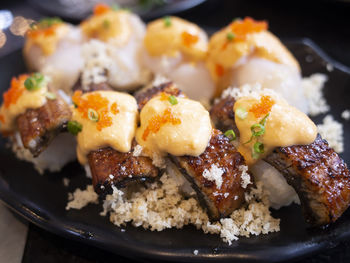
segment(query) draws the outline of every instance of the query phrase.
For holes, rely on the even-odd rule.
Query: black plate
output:
[[[80,21],[86,18],[91,12],[91,8],[90,4],[82,5],[78,4],[75,8],[73,3],[67,6],[62,3],[64,1],[56,0],[47,1],[37,0],[28,0],[32,5],[42,10],[47,14],[57,16],[70,20]],[[142,18],[147,20],[166,15],[177,13],[194,7],[206,1],[207,0],[168,0],[162,5],[155,5],[148,7],[143,7],[139,5],[127,6],[123,6],[130,9],[134,12],[141,16]],[[114,2],[112,1],[104,1],[107,2]]]
[[[325,229],[308,229],[302,218],[300,207],[295,205],[272,212],[274,216],[281,218],[281,232],[249,238],[241,238],[230,246],[222,242],[217,235],[206,235],[192,226],[188,226],[181,230],[172,229],[160,232],[154,232],[148,231],[128,225],[125,232],[108,221],[108,218],[100,217],[101,205],[90,205],[81,210],[74,210],[66,211],[67,193],[72,191],[77,187],[85,188],[88,181],[85,177],[82,169],[77,163],[73,163],[64,168],[60,173],[41,175],[36,173],[31,164],[17,160],[11,152],[5,146],[5,140],[0,138],[0,198],[12,209],[33,223],[51,232],[96,246],[129,257],[160,259],[175,261],[207,262],[215,260],[242,262],[248,261],[265,262],[270,262],[295,259],[332,246],[343,239],[350,237],[350,211],[346,212],[336,223]],[[314,44],[309,40],[287,41],[287,45],[300,62],[305,76],[317,72],[326,73],[330,80],[326,83],[325,94],[328,102],[331,106],[331,113],[337,120],[341,121],[340,115],[342,111],[350,107],[348,100],[350,93],[350,70],[331,60]],[[20,50],[7,56],[0,60],[0,81],[1,93],[7,88],[11,77],[25,70]],[[350,144],[350,121],[344,124],[345,145]],[[70,177],[71,183],[68,189],[62,185],[62,176]],[[349,164],[350,158],[350,149],[348,146],[342,156]],[[326,70],[328,62],[334,66],[334,70],[330,72]],[[196,257],[192,252],[196,249],[200,252]],[[320,123],[322,115],[314,120]]]

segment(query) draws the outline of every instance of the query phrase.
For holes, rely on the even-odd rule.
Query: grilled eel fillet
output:
[[[222,134],[219,130],[213,129],[212,136],[207,147],[203,153],[199,157],[189,156],[170,156],[170,158],[176,165],[185,178],[192,184],[193,189],[197,192],[197,196],[202,206],[207,209],[209,217],[214,220],[218,220],[219,218],[228,216],[244,202],[244,195],[245,189],[241,187],[242,181],[242,171],[238,168],[242,165],[246,165],[244,159],[231,143],[227,137]],[[161,92],[165,92],[172,95],[178,95],[183,94],[171,83],[167,83],[162,85],[152,88],[136,96],[140,110],[152,98]],[[210,169],[214,164],[224,170],[222,176],[223,182],[221,188],[217,189],[215,182],[207,180],[203,175],[203,172]]]
[[[72,114],[68,104],[58,96],[53,100],[48,99],[46,104],[39,108],[35,109],[29,109],[24,113],[18,116],[16,120],[17,125],[22,141],[24,147],[26,148],[36,157],[41,153],[60,132],[65,131],[67,123],[71,118]]]
[[[136,145],[135,139],[133,142],[132,149],[127,153],[121,153],[109,147],[90,152],[88,155],[88,160],[92,175],[92,181],[96,192],[101,196],[112,193],[112,184],[119,188],[125,187],[131,183],[136,182],[153,181],[160,173],[159,169],[152,164],[152,160],[150,158],[141,156],[133,156],[134,148]]]
[[[307,222],[315,226],[322,225],[326,225],[337,220],[348,207],[350,202],[350,175],[347,166],[344,162],[333,149],[329,147],[327,142],[318,135],[315,141],[308,145],[297,145],[286,147],[278,147],[264,160],[280,171],[287,181],[295,190],[300,198],[304,216]],[[236,127],[234,120],[233,105],[235,101],[231,96],[218,101],[212,108],[210,112],[212,119],[216,125],[224,130],[231,129]]]

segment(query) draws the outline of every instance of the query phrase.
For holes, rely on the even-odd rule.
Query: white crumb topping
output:
[[[152,83],[152,86],[155,87],[165,83],[170,82],[170,79],[169,79],[162,75],[158,74],[156,74]]]
[[[153,152],[152,155],[151,160],[152,158],[152,164],[159,168],[163,168],[162,169],[166,167],[166,161],[164,157],[155,152]]]
[[[77,189],[73,193],[69,193],[68,197],[69,201],[66,207],[66,210],[73,209],[80,209],[84,207],[90,203],[98,203],[98,196],[95,192],[92,185],[88,185],[86,189],[85,190]]]
[[[321,135],[323,139],[327,140],[330,146],[330,147],[334,148],[335,151],[339,153],[343,152],[344,148],[343,129],[343,125],[339,122],[335,120],[334,119],[331,115],[327,115],[323,120],[322,124],[317,125],[318,130]]]
[[[220,189],[223,182],[222,176],[224,173],[224,169],[223,169],[219,167],[215,164],[213,164],[208,171],[208,169],[205,169],[202,174],[204,178],[210,181],[214,181],[217,189]]]
[[[64,186],[67,187],[69,186],[70,180],[70,179],[66,177],[65,176],[62,180]]]
[[[350,118],[350,110],[348,109],[344,110],[341,114],[341,117],[345,120],[349,120]]]
[[[134,147],[133,156],[136,157],[141,156],[143,148],[141,145],[137,145]]]
[[[239,87],[230,87],[223,91],[221,98],[233,97],[236,101],[237,100],[244,97],[252,97],[259,100],[262,95],[268,95],[280,98],[280,95],[273,90],[269,89],[263,89],[260,83],[256,83],[254,84],[246,84]]]
[[[194,255],[198,255],[199,251],[198,250],[194,250],[193,253]]]
[[[327,62],[326,68],[328,72],[332,72],[334,70],[334,66],[332,64],[328,63]]]
[[[82,79],[82,83],[83,89],[92,83],[97,84],[108,81],[107,73],[112,63],[112,61],[110,57],[108,48],[106,44],[98,40],[93,39],[83,45],[82,50],[82,55],[84,59],[85,63],[83,68],[81,77]]]
[[[242,188],[246,188],[248,185],[252,183],[251,180],[251,178],[249,174],[248,173],[248,166],[244,165],[240,165],[242,166],[239,166],[239,172],[240,170],[242,174],[241,175],[241,184]]]
[[[181,228],[185,225],[192,224],[198,229],[202,229],[204,233],[219,234],[225,242],[231,244],[233,240],[237,240],[239,236],[246,236],[264,234],[281,230],[279,224],[280,220],[272,217],[270,213],[268,199],[260,182],[246,196],[247,204],[239,209],[234,211],[229,217],[216,222],[210,222],[208,216],[200,206],[197,200],[193,198],[185,198],[180,192],[178,184],[174,178],[165,173],[159,181],[142,188],[137,191],[132,191],[127,194],[113,186],[113,194],[107,196],[103,206],[103,211],[101,215],[106,216],[108,213],[111,222],[118,226],[122,226],[129,222],[134,226],[152,230],[153,231],[161,231],[168,228]],[[74,198],[81,198],[81,195],[74,195]],[[93,191],[85,191],[94,196]]]
[[[309,113],[311,116],[315,116],[319,114],[328,112],[330,108],[325,99],[323,95],[323,91],[324,83],[329,79],[326,75],[318,73],[316,73],[307,78],[303,78],[302,82],[302,86],[309,105]]]

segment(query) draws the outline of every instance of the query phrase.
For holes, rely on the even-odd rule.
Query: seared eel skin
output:
[[[213,129],[212,136],[207,147],[203,153],[199,157],[191,156],[169,156],[183,175],[192,185],[197,194],[198,199],[203,208],[207,210],[209,217],[213,220],[217,220],[223,217],[229,216],[233,211],[241,206],[244,201],[244,194],[246,190],[242,186],[242,171],[238,168],[245,164],[244,158],[229,141],[227,137],[222,134],[219,130]],[[173,84],[169,83],[150,89],[143,94],[139,94],[136,98],[138,102],[140,109],[153,97],[162,92],[166,92],[173,95],[182,94]],[[211,169],[212,165],[215,165],[223,170],[222,178],[223,182],[221,188],[217,189],[215,182],[207,180],[203,175],[203,171]]]
[[[312,225],[317,226],[326,225],[337,220],[348,207],[350,202],[350,178],[349,171],[346,164],[333,149],[329,147],[327,141],[322,139],[318,134],[316,140],[312,143],[308,145],[297,145],[286,147],[278,147],[269,155],[264,160],[280,171],[287,181],[295,190],[300,198],[305,220]],[[234,117],[233,106],[235,99],[229,96],[223,99],[219,99],[213,106],[210,112],[214,124],[224,130],[236,128]]]
[[[91,170],[93,186],[96,192],[102,197],[112,193],[112,184],[119,188],[122,188],[134,182],[153,181],[160,173],[159,169],[152,164],[152,160],[147,157],[133,155],[134,149],[136,142],[134,139],[132,149],[127,153],[122,153],[108,147],[93,151],[88,154],[88,162]]]
[[[151,99],[159,94],[159,93],[164,92],[170,95],[172,95],[178,97],[186,97],[181,90],[180,90],[171,82],[166,82],[148,89],[139,91],[135,93],[135,98],[138,104],[139,111],[141,111],[141,110],[146,103]]]
[[[24,113],[18,116],[16,120],[17,126],[22,140],[23,146],[29,150],[35,158],[43,151],[60,132],[66,131],[66,126],[72,115],[71,111],[68,104],[58,96],[53,100],[48,99],[46,104],[39,108],[35,109],[29,109]]]
[[[74,91],[80,90],[84,93],[86,93],[96,91],[108,91],[113,90],[111,86],[106,82],[98,83],[99,84],[91,83],[86,87],[83,88],[81,79],[81,75],[78,80],[75,84],[72,89]]]
[[[309,145],[298,145],[287,147],[279,147],[274,150],[272,154],[269,155],[264,159],[283,174],[289,184],[295,189],[299,196],[302,206],[304,215],[307,222],[313,225],[326,225],[337,220],[348,207],[350,200],[350,174],[346,164],[344,162],[333,149],[329,147],[327,141],[322,139],[319,134],[315,141]]]

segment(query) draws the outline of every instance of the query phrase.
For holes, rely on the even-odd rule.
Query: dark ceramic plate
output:
[[[33,223],[51,232],[111,251],[129,257],[147,258],[163,260],[180,261],[205,262],[220,260],[227,262],[244,262],[248,261],[263,262],[274,262],[299,258],[332,246],[344,239],[350,237],[350,211],[346,212],[336,223],[325,229],[308,229],[303,220],[300,207],[292,206],[273,212],[274,216],[281,218],[281,232],[249,238],[242,238],[230,246],[222,242],[217,235],[206,235],[192,226],[188,226],[181,230],[168,230],[160,232],[152,232],[127,225],[125,233],[119,228],[110,223],[107,218],[99,216],[101,205],[90,205],[81,210],[74,210],[66,211],[67,193],[72,191],[77,187],[84,188],[88,182],[83,171],[77,163],[73,163],[64,168],[60,173],[41,175],[36,173],[31,164],[17,160],[10,150],[5,147],[6,141],[0,138],[0,197],[4,202],[9,207]],[[350,96],[350,70],[331,60],[314,44],[308,40],[299,40],[286,42],[301,64],[305,77],[316,72],[326,73],[330,80],[326,83],[325,94],[328,102],[331,106],[331,113],[337,120],[341,121],[340,115],[342,111],[350,107],[348,100]],[[11,77],[25,70],[20,50],[7,56],[0,60],[0,86],[1,93],[7,88]],[[350,145],[350,121],[344,124],[345,144]],[[347,146],[342,156],[349,164],[350,158],[350,148]],[[71,182],[68,188],[63,187],[62,176],[71,178]],[[327,64],[332,64],[334,68],[332,72],[327,72]],[[195,249],[200,253],[196,256],[192,253]],[[314,120],[319,123],[323,116]]]
[[[47,1],[37,0],[28,0],[32,5],[42,10],[46,13],[52,16],[52,15],[71,20],[78,20],[80,21],[87,17],[91,12],[92,6],[88,2],[83,5],[79,4],[74,6],[73,1],[68,5],[63,3],[68,1],[56,0]],[[134,12],[138,14],[144,19],[150,19],[166,15],[177,13],[194,7],[206,1],[204,0],[165,0],[164,3],[166,4],[142,5],[138,4],[122,6],[130,9]],[[118,2],[110,0],[108,1],[99,1],[102,2]]]

